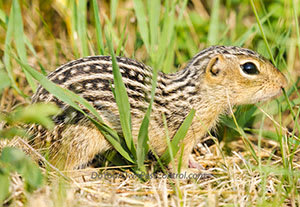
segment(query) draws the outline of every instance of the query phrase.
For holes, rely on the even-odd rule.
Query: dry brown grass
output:
[[[222,156],[222,153],[216,145],[208,146],[199,144],[193,155],[196,161],[206,169],[201,171],[203,175],[207,174],[212,176],[204,176],[197,179],[150,179],[144,182],[137,178],[133,178],[134,174],[122,166],[123,172],[120,167],[96,168],[90,168],[65,172],[59,172],[65,174],[68,179],[64,179],[59,173],[52,169],[48,170],[43,169],[44,174],[47,175],[47,184],[30,195],[25,193],[22,179],[17,175],[12,175],[12,194],[8,199],[13,206],[23,206],[25,202],[30,206],[115,206],[229,206],[251,206],[259,204],[266,205],[268,200],[273,202],[277,200],[282,202],[280,194],[281,188],[285,188],[281,184],[281,179],[275,169],[271,169],[272,166],[280,166],[282,163],[282,158],[273,154],[274,150],[279,150],[277,142],[264,140],[263,149],[259,154],[262,161],[262,166],[270,167],[269,172],[262,174],[258,168],[250,164],[255,162],[240,139],[230,144],[230,148],[234,149],[231,155]],[[283,200],[285,204],[298,203],[300,197],[298,196]],[[98,178],[94,178],[92,174],[100,171],[103,175],[106,173],[115,177]],[[299,171],[299,161],[295,159],[294,165]],[[265,187],[262,186],[263,180],[265,181]],[[271,160],[267,159],[272,156]],[[253,138],[253,142],[257,139]],[[176,181],[178,185],[176,189]]]

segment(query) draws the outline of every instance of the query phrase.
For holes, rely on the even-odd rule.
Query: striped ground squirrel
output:
[[[151,147],[159,156],[167,149],[162,113],[166,116],[170,137],[172,137],[192,108],[196,110],[196,115],[188,132],[183,141],[185,145],[182,159],[183,167],[187,169],[189,156],[193,148],[209,130],[216,125],[219,115],[228,110],[229,106],[254,103],[265,100],[277,95],[288,84],[285,76],[266,59],[251,50],[232,46],[212,46],[196,54],[184,69],[172,74],[159,73],[152,114],[149,129],[149,140]],[[33,129],[33,144],[36,149],[44,149],[47,145],[50,161],[61,169],[73,169],[88,163],[98,154],[106,151],[112,147],[98,129],[84,116],[59,100],[40,86],[33,97],[33,102],[54,102],[63,109],[63,113],[53,118],[56,125],[54,131],[47,131],[40,126]],[[82,96],[94,106],[108,125],[120,133],[121,129],[117,107],[110,85],[113,81],[111,57],[107,56],[92,56],[70,62],[58,68],[47,76],[51,81]],[[122,57],[116,57],[128,94],[131,108],[132,124],[132,131],[135,143],[137,138],[139,128],[150,99],[152,72],[150,68],[134,60]]]

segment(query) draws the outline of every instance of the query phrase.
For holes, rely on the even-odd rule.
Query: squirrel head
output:
[[[207,86],[206,91],[210,91],[214,93],[210,95],[216,98],[224,99],[235,105],[240,104],[250,104],[266,100],[279,94],[287,85],[287,79],[270,61],[258,54],[248,49],[231,46],[228,47],[224,46],[214,46],[207,49],[205,53],[201,52],[196,55],[192,64],[197,70],[197,64],[202,63],[202,85]]]

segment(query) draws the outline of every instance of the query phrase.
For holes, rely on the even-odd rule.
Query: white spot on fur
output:
[[[72,74],[70,75],[73,75],[77,73],[77,69],[72,69],[70,73]]]
[[[86,72],[88,72],[90,70],[90,66],[86,66],[82,69]]]
[[[103,106],[103,105],[100,100],[96,100],[98,101],[94,101],[94,105],[97,106]]]
[[[44,99],[44,95],[42,93],[39,97],[40,100],[43,100]]]
[[[122,68],[120,68],[120,72],[123,73],[126,71]]]
[[[63,80],[65,76],[63,75],[59,75],[58,78],[58,80]]]
[[[143,77],[140,73],[138,76],[138,80],[142,82],[143,81]]]
[[[135,76],[135,71],[134,70],[130,70],[129,72],[130,76]]]
[[[88,83],[84,86],[88,89],[92,88],[93,84],[92,83]]]
[[[97,83],[97,88],[102,88],[103,86],[103,84],[101,83]]]

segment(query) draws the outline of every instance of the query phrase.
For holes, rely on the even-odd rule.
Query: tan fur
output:
[[[216,52],[213,50],[220,50],[216,47],[211,49],[207,49],[208,56],[202,55],[195,56],[187,67],[187,70],[195,71],[195,80],[191,80],[195,85],[196,92],[194,96],[182,101],[180,101],[175,98],[186,95],[188,88],[181,89],[170,95],[170,97],[163,97],[162,92],[168,93],[177,90],[178,83],[172,85],[177,76],[171,76],[160,74],[158,78],[158,86],[156,95],[156,99],[162,101],[167,104],[167,107],[162,106],[158,103],[154,102],[149,129],[149,140],[151,147],[158,155],[162,155],[167,147],[164,127],[162,120],[162,113],[169,112],[170,120],[174,123],[181,122],[186,118],[175,114],[180,110],[186,110],[185,115],[193,108],[196,110],[196,115],[186,136],[181,144],[184,144],[183,161],[183,168],[187,169],[189,156],[193,148],[209,130],[217,124],[218,117],[231,106],[242,104],[249,104],[261,101],[266,100],[279,94],[282,88],[286,87],[287,81],[283,74],[278,70],[268,61],[258,55],[250,53],[247,56],[247,50],[235,47],[228,47],[229,55],[227,51]],[[50,149],[50,161],[61,169],[72,169],[86,163],[91,160],[98,154],[106,151],[112,147],[109,143],[94,125],[85,118],[74,124],[66,125],[61,134],[62,139],[54,141],[52,137],[48,146]],[[250,75],[244,74],[241,70],[241,65],[246,62],[251,62],[256,64],[260,73],[256,75]],[[132,131],[135,143],[137,142],[138,131],[143,118],[143,114],[132,116]],[[116,120],[109,118],[104,118],[105,122],[110,126],[120,132],[121,130],[120,123]],[[175,134],[179,126],[171,124],[168,129],[172,137]],[[130,100],[136,105],[148,105],[140,100]],[[117,108],[115,103],[109,107],[113,113],[118,113]],[[46,147],[45,143],[35,142],[36,148]],[[139,112],[135,109],[131,109],[131,113],[138,114]],[[128,83],[134,84],[136,80],[131,80]],[[170,100],[173,95],[175,97],[174,101]],[[178,163],[178,154],[176,158],[176,163]],[[94,93],[99,93],[102,91],[98,91]],[[44,135],[46,138],[50,135]]]

